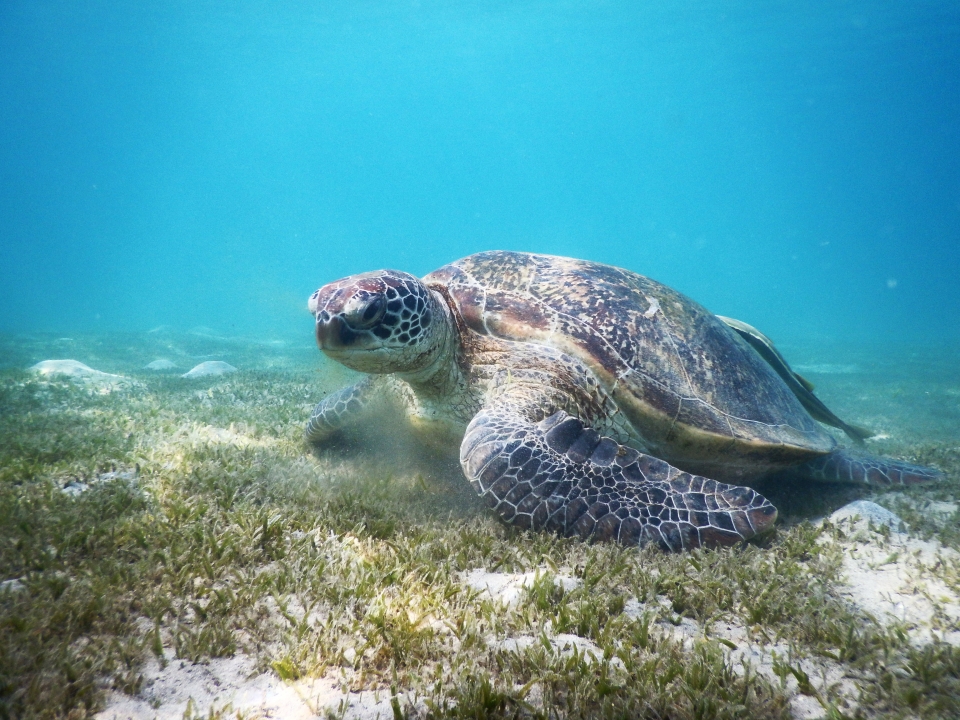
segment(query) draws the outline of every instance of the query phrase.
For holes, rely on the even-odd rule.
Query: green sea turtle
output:
[[[322,287],[309,298],[319,346],[328,357],[370,376],[327,397],[317,405],[306,427],[307,440],[318,445],[347,425],[373,419],[372,408],[384,401],[402,409],[416,429],[437,443],[459,445],[461,467],[475,489],[509,524],[631,544],[653,542],[672,550],[709,545],[729,545],[765,532],[775,522],[777,511],[767,499],[742,484],[787,469],[814,480],[905,485],[939,478],[939,471],[882,458],[856,455],[840,448],[800,401],[813,392],[801,382],[785,383],[786,361],[763,356],[743,335],[754,331],[760,344],[776,352],[769,340],[748,325],[735,329],[680,293],[636,273],[601,264],[551,256],[494,251],[463,258],[420,279],[401,271],[385,270],[352,276]]]

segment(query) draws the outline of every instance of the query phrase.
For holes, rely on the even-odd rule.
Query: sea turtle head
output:
[[[350,368],[367,373],[422,373],[436,363],[443,350],[449,327],[448,311],[442,299],[414,276],[400,271],[382,270],[348,277],[324,286],[315,292],[308,300],[308,308],[316,319],[316,336],[319,347],[325,354]]]

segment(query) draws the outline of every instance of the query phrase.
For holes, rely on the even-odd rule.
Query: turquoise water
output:
[[[953,2],[280,2],[62,2],[5,0],[0,15],[0,333],[145,331],[159,325],[262,338],[311,337],[305,299],[318,285],[354,272],[390,266],[420,274],[473,251],[500,248],[565,254],[622,265],[676,287],[717,312],[747,320],[784,344],[809,341],[956,342],[960,337],[960,7]]]

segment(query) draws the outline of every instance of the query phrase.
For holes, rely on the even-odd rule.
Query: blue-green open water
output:
[[[674,286],[718,313],[745,319],[782,344],[828,341],[911,344],[960,340],[960,5],[954,2],[485,1],[215,2],[65,2],[5,0],[0,6],[0,332],[92,332],[205,326],[225,335],[310,339],[305,299],[319,284],[356,272],[390,266],[419,274],[477,250],[501,248],[571,255],[625,266]]]

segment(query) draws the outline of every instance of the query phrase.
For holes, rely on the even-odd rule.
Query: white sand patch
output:
[[[860,608],[886,625],[896,622],[905,624],[915,645],[924,645],[937,638],[960,647],[960,594],[946,580],[946,568],[960,568],[960,553],[933,540],[923,540],[895,530],[892,522],[878,523],[875,504],[858,501],[836,511],[829,519],[847,534],[839,541],[844,553],[845,595]],[[893,513],[881,508],[883,512],[899,520]],[[884,525],[892,531],[881,532]]]
[[[824,704],[830,691],[839,697],[842,710],[849,714],[858,704],[859,689],[853,679],[846,677],[846,671],[841,664],[822,657],[798,657],[785,642],[761,643],[752,638],[746,628],[736,623],[723,621],[712,623],[708,629],[709,636],[723,640],[735,646],[731,648],[724,645],[724,653],[736,672],[744,672],[747,665],[774,684],[785,683],[784,689],[788,697],[791,715],[799,720],[819,718],[825,716]],[[803,687],[800,681],[802,677],[806,681]]]
[[[183,378],[194,379],[198,378],[218,376],[231,373],[236,372],[237,368],[223,361],[206,361],[197,365],[186,373],[182,375]]]
[[[956,513],[959,507],[957,503],[952,502],[930,501],[924,507],[924,511],[928,512],[941,517],[945,518]]]
[[[275,676],[267,674],[254,674],[254,662],[248,657],[237,655],[232,658],[215,659],[206,664],[197,664],[171,658],[163,668],[156,658],[151,658],[145,666],[143,688],[138,696],[133,697],[114,692],[109,693],[105,710],[94,716],[99,720],[182,720],[190,710],[193,717],[207,717],[212,711],[229,709],[232,713],[243,713],[245,717],[272,717],[290,720],[310,720],[317,715],[294,688],[285,684]]]
[[[840,698],[842,709],[848,712],[856,707],[859,690],[853,680],[845,677],[845,670],[841,664],[819,657],[800,657],[784,642],[763,642],[766,638],[752,634],[742,625],[728,618],[702,626],[691,618],[673,616],[669,600],[660,596],[655,603],[641,603],[635,598],[627,601],[624,611],[628,616],[635,619],[647,614],[658,619],[650,625],[650,632],[680,643],[686,651],[691,652],[697,643],[712,638],[718,640],[729,665],[737,673],[743,676],[749,666],[751,673],[759,674],[774,685],[781,686],[788,698],[791,715],[798,720],[805,720],[824,717],[825,712],[820,697],[826,702],[828,691]],[[798,675],[809,684],[802,688]]]
[[[272,673],[256,673],[253,658],[238,654],[231,658],[215,659],[201,665],[168,657],[164,667],[155,657],[149,660],[143,670],[144,680],[140,693],[135,697],[112,691],[108,694],[105,709],[95,716],[96,720],[181,720],[185,718],[206,718],[220,711],[224,717],[263,718],[276,718],[282,720],[312,720],[332,715],[349,720],[387,720],[395,717],[389,692],[375,692],[343,693],[334,680],[323,678],[286,683]],[[410,701],[402,692],[395,701],[405,708]]]
[[[108,393],[113,389],[136,384],[131,380],[123,376],[101,372],[75,360],[66,359],[62,360],[44,360],[30,367],[30,371],[42,377],[64,377],[73,381],[96,387],[102,392]]]
[[[399,691],[395,699],[388,690],[376,691],[366,691],[344,694],[330,680],[311,680],[297,683],[294,685],[301,697],[305,698],[309,707],[314,708],[317,718],[337,717],[346,720],[395,720],[394,703],[401,709],[401,715],[407,716],[406,710],[413,707],[413,716],[423,716],[427,707],[421,702],[417,702],[407,693]]]
[[[590,640],[573,634],[562,633],[558,634],[545,634],[541,636],[522,635],[488,643],[493,647],[500,650],[517,653],[539,644],[551,654],[569,657],[576,652],[590,662],[603,659],[604,654],[602,649]],[[622,661],[618,661],[621,666]]]
[[[492,599],[509,606],[518,604],[523,596],[525,590],[533,586],[538,579],[547,575],[552,576],[554,583],[566,591],[571,591],[580,585],[581,581],[575,578],[562,574],[553,573],[545,568],[532,572],[517,574],[489,572],[483,569],[470,570],[463,574],[463,583],[469,587]]]

